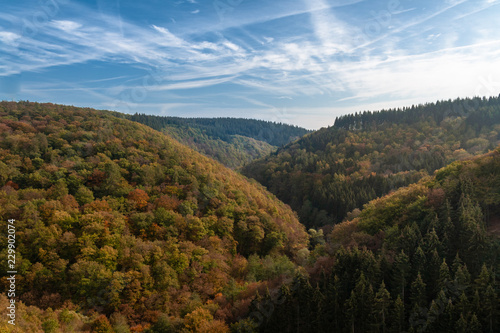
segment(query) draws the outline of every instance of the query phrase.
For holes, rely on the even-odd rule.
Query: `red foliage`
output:
[[[19,185],[14,182],[9,180],[6,184],[5,186],[9,186],[16,190],[20,189],[19,188]]]
[[[157,208],[162,207],[168,210],[176,210],[180,204],[180,200],[174,197],[172,197],[168,195],[164,195],[162,196],[156,200],[155,204]]]
[[[94,185],[99,185],[103,182],[106,177],[106,176],[105,172],[101,171],[102,170],[95,169],[92,174],[92,175],[89,176],[88,181],[90,183]]]
[[[436,208],[436,209],[440,207],[444,204],[445,197],[445,193],[443,189],[441,188],[437,188],[433,189],[430,189],[427,196],[428,197],[427,204],[432,207]]]
[[[137,210],[141,210],[147,207],[149,196],[144,190],[139,189],[135,189],[128,194],[128,199],[133,202],[135,203],[135,207]]]

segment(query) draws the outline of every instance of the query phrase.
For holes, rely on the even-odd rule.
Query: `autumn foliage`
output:
[[[240,309],[236,313],[244,313],[251,295],[242,293],[256,276],[247,275],[246,260],[250,255],[269,258],[272,263],[285,260],[295,267],[291,260],[300,249],[307,247],[309,236],[289,207],[280,202],[262,187],[149,127],[127,120],[121,114],[52,104],[0,102],[0,220],[16,219],[17,298],[20,303],[35,308],[26,313],[42,313],[48,320],[32,322],[29,316],[19,321],[32,331],[78,331],[111,332],[146,331],[160,326],[178,330],[217,332],[228,332],[227,323],[235,320],[231,307]],[[0,281],[0,290],[6,291],[6,239],[2,237],[0,256],[3,277]],[[79,319],[73,321],[60,316],[68,311]],[[57,316],[49,313],[49,308],[57,312]],[[282,274],[294,273],[282,270]],[[74,328],[67,326],[74,322]]]

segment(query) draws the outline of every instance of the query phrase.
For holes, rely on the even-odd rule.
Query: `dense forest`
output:
[[[174,330],[188,332],[228,332],[230,323],[246,312],[251,299],[264,280],[293,276],[298,268],[295,262],[308,245],[308,235],[292,211],[261,186],[177,142],[170,137],[141,124],[117,117],[114,113],[52,104],[0,102],[0,220],[5,231],[8,218],[16,220],[16,251],[18,318],[15,328],[2,319],[0,327],[1,332],[65,332],[76,331],[109,332],[165,332]],[[6,308],[7,239],[3,236],[0,240],[1,293],[2,315]]]
[[[500,102],[499,98],[446,101],[403,109],[359,113],[338,118],[334,126],[307,135],[243,169],[297,208],[300,216],[261,185],[176,141],[176,135],[216,139],[199,127],[181,127],[159,131],[114,112],[30,102],[0,102],[0,223],[5,231],[8,219],[16,219],[16,327],[0,321],[0,332],[104,332],[108,333],[221,332],[496,332],[500,330],[499,285],[500,221]],[[6,318],[8,282],[7,277],[7,237],[0,238],[0,314]],[[329,228],[314,228],[331,223]]]
[[[182,143],[214,159],[231,168],[238,168],[251,161],[268,155],[279,147],[283,146],[310,132],[308,130],[295,126],[274,122],[250,119],[228,118],[186,118],[137,114],[127,115],[127,119],[141,123],[159,131],[164,131]]]
[[[500,285],[498,277],[500,270],[500,147],[494,151],[483,156],[462,162],[456,162],[438,171],[433,178],[427,177],[418,183],[366,204],[359,216],[335,226],[326,243],[317,243],[311,253],[309,275],[299,274],[289,283],[284,283],[280,288],[268,289],[253,300],[249,316],[233,326],[237,332],[458,332],[498,332],[500,328],[500,310],[499,305]]]
[[[500,142],[500,98],[474,98],[443,101],[399,109],[384,110],[377,112],[363,112],[337,118],[333,127],[324,128],[287,145],[269,156],[251,163],[243,168],[243,174],[254,178],[266,187],[280,199],[291,206],[299,215],[301,222],[308,227],[318,227],[338,223],[349,215],[356,215],[364,204],[393,190],[416,182],[423,177],[456,160],[462,160],[495,148]]]

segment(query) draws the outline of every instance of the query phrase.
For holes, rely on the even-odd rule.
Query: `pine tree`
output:
[[[393,307],[391,315],[392,331],[397,332],[403,332],[405,329],[405,308],[404,303],[399,295],[398,295],[394,303],[394,307]]]
[[[468,324],[468,332],[471,333],[480,333],[482,332],[482,328],[480,323],[475,313],[471,316],[471,318]]]
[[[485,245],[486,233],[480,206],[476,203],[473,202],[469,195],[463,193],[461,197],[458,212],[459,217],[457,230],[462,256],[467,265],[471,270],[471,272],[475,272],[481,260]]]
[[[419,272],[416,279],[415,280],[411,285],[410,294],[411,305],[412,309],[417,308],[422,308],[427,306],[426,286],[421,277],[420,272]]]
[[[482,297],[483,292],[484,293],[491,282],[491,275],[485,263],[483,263],[480,274],[479,275],[474,282],[475,287],[480,293]]]
[[[272,315],[269,322],[268,327],[270,332],[274,332],[278,331],[285,332],[294,332],[296,329],[294,325],[294,321],[289,318],[294,314],[295,314],[294,299],[290,288],[287,284],[283,283],[280,288],[277,298],[275,302],[275,311]]]
[[[396,256],[393,266],[393,284],[396,288],[394,291],[397,293],[394,295],[400,295],[403,302],[405,298],[405,289],[408,282],[407,282],[411,266],[410,265],[408,257],[403,250]]]
[[[470,304],[465,292],[462,292],[457,303],[456,304],[455,308],[457,315],[459,314],[465,316],[467,315],[470,309]]]
[[[433,227],[425,236],[425,240],[424,242],[425,248],[427,253],[431,253],[435,250],[437,250],[439,254],[442,246],[436,231]]]
[[[384,282],[382,282],[379,289],[375,295],[374,304],[374,308],[375,312],[374,315],[374,322],[378,332],[382,332],[385,333],[387,330],[387,326],[389,318],[389,311],[391,303],[391,299],[390,294],[387,290]]]
[[[440,269],[442,262],[442,260],[439,255],[437,250],[434,249],[431,254],[430,259],[428,259],[428,263],[426,271],[426,277],[423,279],[428,282],[427,286],[428,290],[427,290],[429,298],[434,298],[437,293],[438,293],[439,289],[437,282],[439,279],[440,273]]]
[[[464,264],[459,255],[458,252],[457,252],[454,258],[451,269],[455,275],[459,267],[462,267],[463,265]]]
[[[448,304],[448,300],[443,290],[440,290],[436,298],[431,303],[428,314],[427,321],[427,326],[428,330],[432,331],[441,332],[440,328],[444,321],[443,313],[444,315],[446,308]]]
[[[335,275],[329,280],[328,288],[326,294],[326,306],[324,318],[326,322],[325,325],[328,328],[333,328],[334,331],[340,331],[342,326],[342,321],[343,317],[342,312],[342,308],[340,296],[340,290],[341,286],[339,276]]]
[[[478,290],[476,289],[473,295],[472,300],[470,306],[470,310],[471,312],[480,313],[482,309],[482,303]]]
[[[439,278],[437,282],[437,287],[442,290],[446,293],[448,293],[449,288],[451,284],[451,278],[448,266],[445,259],[443,259],[439,272]]]
[[[418,246],[417,250],[416,250],[411,262],[412,262],[412,267],[414,274],[413,276],[416,276],[419,272],[423,272],[426,268],[426,259],[425,254],[421,246]]]
[[[498,301],[494,289],[490,283],[484,293],[483,300],[483,305],[484,323],[483,327],[488,328],[488,332],[494,332],[496,327],[496,317],[498,305]]]
[[[455,327],[455,331],[458,333],[469,333],[468,330],[467,320],[465,318],[463,314],[460,314],[460,317],[458,321],[456,322]]]
[[[347,301],[347,310],[348,318],[350,318],[351,330],[354,332],[358,331],[360,332],[364,332],[372,325],[373,319],[371,316],[373,314],[374,294],[373,289],[366,279],[362,272],[352,292],[350,297]]]
[[[455,274],[453,282],[453,292],[455,295],[459,295],[467,290],[470,285],[470,273],[469,275],[466,265],[461,265],[463,266],[459,266],[455,272]]]

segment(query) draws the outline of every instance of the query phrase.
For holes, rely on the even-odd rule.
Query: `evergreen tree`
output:
[[[468,324],[468,332],[473,333],[480,333],[482,332],[482,328],[480,323],[478,319],[476,314],[474,313],[471,317],[471,318]]]
[[[373,320],[372,316],[373,312],[374,298],[374,294],[372,285],[367,280],[362,272],[355,287],[351,292],[351,294],[347,302],[347,316],[350,320],[350,324],[352,332],[365,332],[372,326]]]
[[[426,257],[424,252],[421,247],[422,246],[418,246],[417,250],[416,250],[411,262],[412,264],[412,268],[414,273],[413,276],[415,276],[421,272],[425,271],[426,269]]]
[[[469,333],[468,328],[467,321],[462,313],[461,315],[460,313],[460,317],[458,321],[457,321],[455,325],[455,329],[457,333]]]
[[[384,282],[382,282],[379,289],[375,295],[374,304],[374,321],[375,327],[377,332],[383,332],[383,333],[387,332],[389,321],[389,312],[391,304],[391,299],[390,294],[387,290]]]
[[[394,306],[392,310],[391,317],[392,328],[391,331],[396,332],[404,332],[405,328],[405,308],[404,303],[401,298],[399,294],[394,302]]]
[[[495,332],[497,327],[496,323],[496,319],[498,308],[498,300],[494,289],[490,283],[484,293],[483,298],[483,313],[482,318],[484,318],[483,327],[487,329],[488,332]]]
[[[445,291],[445,293],[448,293],[451,285],[451,278],[448,266],[445,259],[443,259],[439,272],[439,278],[437,282],[437,287],[440,289]]]
[[[412,309],[417,308],[423,308],[427,306],[426,286],[421,277],[420,273],[418,273],[417,277],[413,283],[411,284],[410,295],[411,307]]]
[[[395,294],[400,296],[403,301],[405,298],[405,289],[408,282],[408,279],[411,266],[410,265],[408,256],[407,256],[402,249],[401,251],[396,257],[393,266],[393,284],[396,289],[394,290]]]

